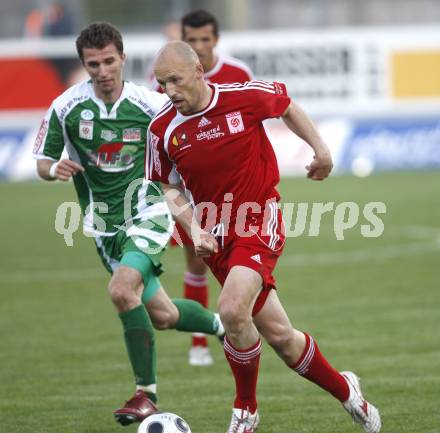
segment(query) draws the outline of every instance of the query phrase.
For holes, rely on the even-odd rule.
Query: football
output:
[[[160,413],[154,414],[148,417],[140,424],[138,429],[138,433],[191,433],[190,427],[184,419],[177,415],[172,413],[168,413]]]

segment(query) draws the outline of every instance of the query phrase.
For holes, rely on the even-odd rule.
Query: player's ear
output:
[[[204,70],[202,65],[200,62],[196,64],[196,76],[199,77],[204,77]]]
[[[123,52],[121,55],[122,63],[125,64],[126,56],[127,55]]]

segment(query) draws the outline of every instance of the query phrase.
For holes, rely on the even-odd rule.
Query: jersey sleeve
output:
[[[246,84],[252,90],[253,100],[253,109],[256,117],[260,120],[279,117],[286,111],[290,103],[290,97],[288,96],[285,84],[276,82],[267,82],[254,80]]]
[[[177,173],[175,165],[169,158],[167,153],[164,148],[164,141],[150,129],[147,135],[147,144],[148,148],[146,152],[145,171],[146,175],[149,180],[161,182],[167,184],[177,184],[181,182],[180,175]]]
[[[53,105],[48,111],[41,124],[38,133],[36,137],[33,152],[34,159],[45,159],[60,160],[64,147],[64,140],[63,129]]]

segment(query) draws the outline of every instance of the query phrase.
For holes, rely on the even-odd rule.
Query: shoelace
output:
[[[244,428],[246,428],[246,424],[249,419],[249,413],[248,411],[246,417],[242,418],[239,418],[234,412],[233,415],[232,426],[232,430],[230,430],[230,433],[240,433],[239,428],[241,427],[239,426],[244,426]],[[250,430],[244,430],[241,433],[246,433]]]
[[[141,391],[139,391],[135,393],[135,394],[132,398],[127,401],[126,400],[125,406],[127,406],[131,404],[131,403],[135,403],[138,401],[142,401],[144,398],[144,393]]]

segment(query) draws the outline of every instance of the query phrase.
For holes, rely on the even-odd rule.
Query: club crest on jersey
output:
[[[231,134],[233,134],[241,132],[245,130],[241,114],[239,111],[237,112],[230,113],[225,115],[229,130]]]
[[[126,142],[136,142],[141,140],[141,129],[139,128],[127,128],[123,130],[123,141]]]
[[[85,120],[92,120],[94,118],[94,114],[91,110],[87,109],[85,109],[81,111],[81,118]]]
[[[79,125],[79,137],[84,139],[91,140],[93,139],[93,131],[94,123],[93,121],[85,120],[80,120]]]
[[[117,133],[113,132],[115,131],[107,130],[102,130],[101,133],[101,138],[107,141],[111,141],[117,137]]]
[[[187,137],[186,133],[182,132],[184,133],[180,133],[173,136],[172,140],[172,144],[177,147],[178,146],[180,145],[187,144],[186,139],[187,141]]]

